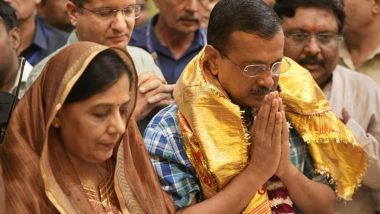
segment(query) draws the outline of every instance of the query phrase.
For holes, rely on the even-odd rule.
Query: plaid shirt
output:
[[[198,202],[202,200],[202,192],[200,184],[195,171],[187,156],[183,144],[182,146],[181,132],[178,124],[177,115],[178,110],[176,104],[172,104],[159,112],[152,120],[145,131],[144,139],[147,149],[150,154],[152,163],[158,175],[160,182],[162,188],[171,195],[176,205],[177,209],[189,206],[195,200]],[[307,149],[306,144],[294,129],[290,129],[290,157],[293,164],[308,178],[323,183],[328,184],[327,178],[315,175],[313,172],[311,157]]]

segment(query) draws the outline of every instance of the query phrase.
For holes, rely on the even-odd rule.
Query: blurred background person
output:
[[[41,1],[37,8],[38,10],[38,15],[44,23],[51,26],[66,32],[69,33],[74,29],[74,27],[71,23],[68,16],[67,11],[66,5],[69,0],[41,0]]]
[[[23,59],[22,61],[18,58],[17,49],[20,44],[20,37],[17,25],[16,15],[14,9],[7,3],[3,1],[0,1],[0,45],[1,49],[0,54],[0,144],[2,143],[12,111],[18,100],[17,96],[21,97],[25,89],[28,76],[31,72],[32,66]]]
[[[141,5],[141,11],[139,17],[136,19],[135,28],[140,27],[146,25],[149,21],[150,17],[149,16],[149,12],[150,8],[148,2],[148,0],[136,0],[136,4]]]
[[[202,13],[201,18],[201,27],[207,29],[209,18],[211,12],[214,7],[219,1],[220,0],[209,0],[204,4]],[[270,6],[273,7],[275,3],[275,0],[262,0]]]
[[[203,6],[203,10],[201,14],[201,27],[207,29],[210,14],[213,8],[219,1],[220,0],[207,0],[209,1],[205,3],[207,4],[201,5]]]
[[[130,45],[139,47],[144,49],[150,53],[161,70],[166,80],[169,84],[174,84],[188,63],[207,43],[206,32],[204,29],[200,29],[201,25],[201,12],[205,4],[209,0],[154,0],[154,2],[159,11],[146,26],[134,29],[130,43]]]
[[[174,86],[167,84],[159,68],[155,63],[151,55],[141,48],[129,46],[129,41],[133,31],[136,19],[139,15],[141,7],[136,4],[134,0],[70,0],[67,4],[67,9],[70,21],[75,28],[67,41],[67,45],[80,41],[89,41],[110,47],[118,47],[126,50],[130,53],[132,57],[139,75],[138,94],[139,98],[137,102],[134,118],[139,122],[140,129],[143,130],[149,121],[147,117],[154,109],[169,105],[172,101],[171,94]],[[39,75],[46,62],[56,53],[53,53],[36,65],[28,78],[27,87],[30,87]]]
[[[20,31],[21,39],[20,45],[18,49],[18,55],[26,58],[30,64],[34,65],[53,52],[64,45],[68,37],[67,33],[46,25],[36,16],[36,10],[37,6],[40,2],[40,0],[4,0],[5,2],[9,2],[11,6],[15,9]]]
[[[353,200],[347,201],[337,200],[335,213],[354,214],[358,213],[365,214],[372,214],[375,212],[374,203],[371,193],[380,190],[380,97],[380,88],[374,80],[365,75],[338,65],[339,57],[339,45],[342,38],[342,31],[345,20],[345,16],[342,1],[338,0],[277,0],[275,10],[283,20],[283,27],[285,35],[285,42],[284,55],[293,59],[309,71],[317,83],[328,99],[333,112],[343,121],[347,127],[353,134],[356,140],[366,152],[369,158],[368,167],[361,186],[353,196]]]
[[[380,9],[380,0],[343,0],[344,4],[344,8],[346,15],[346,22],[343,30],[344,40],[341,47],[340,54],[340,64],[353,70],[355,70],[370,76],[373,79],[380,85]]]
[[[168,213],[175,207],[160,188],[135,121],[131,117],[136,104],[137,82],[137,74],[131,58],[125,51],[117,48],[111,48],[88,42],[79,42],[62,50],[47,63],[41,76],[18,104],[12,117],[5,138],[4,144],[0,145],[0,156],[3,169],[6,198],[6,213],[151,213]]]
[[[16,15],[14,9],[7,3],[3,1],[0,1],[0,45],[1,49],[0,54],[0,90],[15,94],[15,90],[18,84],[18,80],[21,74],[20,71],[20,61],[17,54],[17,50],[20,44],[20,36],[19,31],[17,25]],[[21,83],[20,90],[19,94],[23,94],[26,86],[25,85],[28,77],[31,71],[32,67],[29,63],[26,63],[24,68],[23,75],[21,78]]]

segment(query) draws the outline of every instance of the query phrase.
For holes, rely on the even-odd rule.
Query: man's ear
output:
[[[212,75],[217,76],[218,76],[219,69],[221,56],[220,55],[219,51],[216,50],[213,46],[209,45],[208,44],[205,48],[205,62],[208,67],[208,68],[212,74]]]
[[[20,45],[21,39],[19,31],[20,30],[16,27],[15,27],[9,31],[8,34],[9,37],[12,45],[15,50],[17,50],[18,49]]]
[[[379,15],[380,13],[380,0],[373,0],[374,4],[373,2],[372,12],[375,14]]]
[[[73,2],[69,1],[68,1],[66,5],[67,13],[70,21],[73,26],[76,27],[77,25],[78,16],[80,12],[78,8]]]

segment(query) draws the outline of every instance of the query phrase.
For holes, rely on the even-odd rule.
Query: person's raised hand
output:
[[[277,91],[270,93],[264,97],[264,101],[255,118],[251,135],[251,152],[250,150],[251,158],[248,167],[256,174],[261,175],[264,182],[274,175],[279,165],[281,154],[283,120],[283,116],[280,110],[282,109],[281,105],[282,105]]]
[[[281,156],[279,164],[275,174],[281,179],[282,177],[286,175],[292,165],[290,158],[290,152],[289,135],[289,131],[284,109],[282,107],[282,99],[280,98],[281,107],[280,111],[282,116],[282,125],[281,144]]]

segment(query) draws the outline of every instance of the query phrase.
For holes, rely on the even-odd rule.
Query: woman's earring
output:
[[[55,128],[60,128],[60,121],[59,123],[58,119],[55,118],[52,122],[52,126]]]

